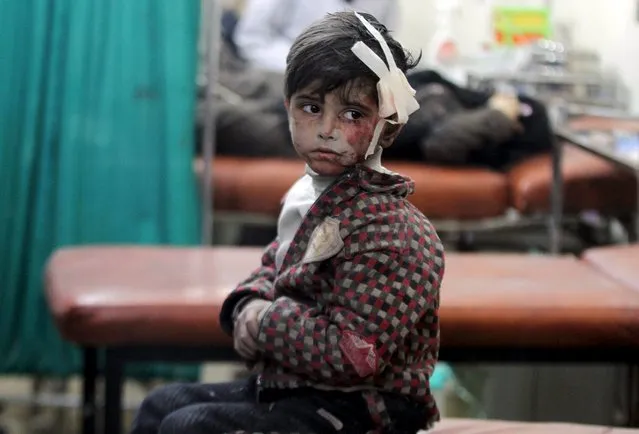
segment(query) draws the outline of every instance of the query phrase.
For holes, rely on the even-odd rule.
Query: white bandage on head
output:
[[[418,110],[419,105],[414,96],[416,92],[409,84],[405,75],[397,66],[388,44],[382,35],[364,18],[356,12],[354,13],[358,18],[379,43],[385,56],[388,67],[380,57],[367,45],[361,41],[356,42],[351,49],[354,54],[380,78],[377,84],[379,115],[382,118],[377,124],[370,144],[365,156],[366,158],[375,153],[381,133],[385,123],[398,124],[405,124],[408,120],[409,115]],[[392,120],[387,118],[397,113],[397,120]]]

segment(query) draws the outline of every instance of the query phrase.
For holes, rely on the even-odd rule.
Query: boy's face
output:
[[[286,102],[292,139],[296,151],[314,171],[321,175],[336,176],[342,173],[348,167],[364,161],[364,157],[372,138],[376,124],[379,120],[377,103],[371,95],[371,89],[361,86],[352,86],[347,93],[339,89],[326,94],[323,99],[310,88],[295,93]]]

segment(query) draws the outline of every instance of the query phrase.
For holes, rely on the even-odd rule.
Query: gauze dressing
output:
[[[350,50],[380,78],[377,84],[379,115],[382,119],[377,123],[368,149],[365,155],[365,159],[376,152],[379,138],[386,123],[395,124],[406,124],[409,115],[419,109],[419,104],[415,98],[416,91],[410,86],[404,73],[397,67],[389,46],[379,31],[372,26],[364,17],[355,12],[356,16],[379,43],[386,59],[387,66],[384,62],[371,48],[361,41],[356,42]],[[396,114],[397,120],[387,119]]]

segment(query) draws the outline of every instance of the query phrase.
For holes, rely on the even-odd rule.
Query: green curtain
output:
[[[65,375],[80,371],[79,351],[61,340],[47,311],[42,285],[43,266],[55,247],[96,243],[167,244],[199,244],[199,206],[196,181],[192,169],[199,0],[0,0],[0,373]],[[192,377],[198,373],[195,367],[152,364],[141,367],[135,375],[171,378]]]

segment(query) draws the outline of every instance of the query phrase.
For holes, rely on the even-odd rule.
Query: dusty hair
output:
[[[328,15],[310,26],[296,38],[288,54],[285,76],[285,96],[289,100],[296,91],[309,88],[323,98],[326,93],[339,89],[349,93],[353,86],[370,88],[371,96],[377,101],[376,85],[378,78],[350,49],[356,42],[361,41],[367,45],[386,63],[386,59],[379,43],[353,12],[336,12]],[[382,34],[388,45],[398,68],[404,72],[412,68],[419,62],[419,58],[415,60],[374,16],[366,13],[359,13]]]

